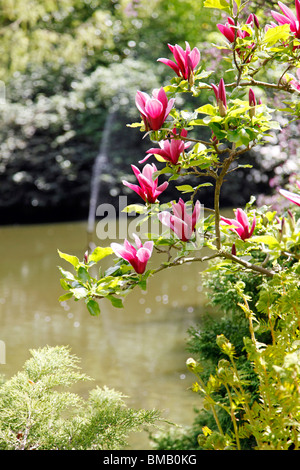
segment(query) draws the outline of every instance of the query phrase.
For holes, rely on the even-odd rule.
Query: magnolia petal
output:
[[[155,93],[155,98],[160,101],[160,103],[162,104],[164,111],[166,108],[168,103],[168,99],[165,91],[163,87],[160,87],[162,88],[156,90]]]
[[[139,183],[141,187],[144,192],[150,192],[155,191],[157,184],[153,181],[149,180],[149,179],[142,175],[140,175],[139,178]]]
[[[221,100],[225,107],[227,107],[226,98],[226,93],[224,80],[222,77],[219,84],[218,93],[219,99]]]
[[[144,159],[138,161],[139,164],[141,164],[148,160],[151,156],[152,155],[154,154],[152,153],[151,152],[148,156],[147,154],[145,158],[144,156]]]
[[[170,212],[167,211],[163,211],[158,214],[158,218],[162,224],[170,228],[171,228],[171,216]]]
[[[292,10],[281,2],[279,0],[278,5],[286,17],[287,17],[292,21],[294,22],[298,20],[297,19]],[[297,5],[297,0],[296,3]]]
[[[181,46],[177,45],[176,44],[173,51],[174,57],[179,67],[183,77],[187,79],[186,74],[186,55],[184,50],[183,50]]]
[[[252,223],[252,225],[249,233],[249,237],[251,237],[254,231],[256,224],[256,217],[254,216]]]
[[[151,154],[148,156],[153,155],[158,155],[166,159],[170,158],[169,157],[169,154],[164,149],[152,148],[145,153]],[[146,158],[148,158],[147,156]]]
[[[221,223],[221,225],[229,225],[234,227],[230,228],[231,230],[235,230],[237,228],[239,229],[242,228],[244,227],[238,222],[234,219],[229,219],[224,217],[220,217]]]
[[[300,206],[300,195],[280,188],[279,193],[290,201],[294,203],[299,206]]]
[[[298,30],[300,27],[300,2],[299,0],[295,0],[295,4],[297,17],[298,25]]]
[[[226,38],[230,43],[234,42],[235,38],[234,30],[233,32],[232,29],[227,26],[225,26],[221,24],[217,24],[217,26],[220,31]]]
[[[155,164],[154,163],[152,164],[146,164],[143,169],[142,172],[142,176],[148,180],[149,182],[154,183],[153,179],[152,178],[153,172],[154,174],[157,170],[157,168]]]
[[[236,211],[236,219],[244,228],[248,228],[249,227],[249,223],[247,215],[242,209],[238,208]]]
[[[188,241],[191,237],[193,231],[189,223],[175,216],[173,216],[172,220],[173,226],[173,230],[174,232],[178,237],[180,239],[183,241]]]
[[[122,245],[115,243],[111,243],[111,245],[110,245],[116,256],[122,258],[127,261],[130,262],[133,256],[132,253],[128,252]]]
[[[124,180],[122,181],[123,185],[124,185],[128,187],[134,191],[144,200],[145,200],[145,196],[140,186],[130,183]]]
[[[156,190],[155,194],[159,195],[160,194],[167,189],[167,188],[169,184],[167,181],[166,181],[156,188]]]
[[[136,244],[137,248],[139,249],[143,246],[141,241],[139,237],[134,233],[132,234]]]
[[[154,243],[153,241],[146,241],[143,246],[146,249],[150,252],[150,256],[151,256],[153,251]]]
[[[164,110],[162,103],[157,99],[150,99],[146,102],[145,107],[145,111],[148,118],[148,119],[155,120],[161,116]]]
[[[193,69],[195,69],[199,63],[200,59],[200,53],[199,49],[195,47],[191,52],[189,56],[192,64]]]
[[[169,59],[160,58],[156,60],[160,62],[161,62],[168,66],[172,68],[179,77],[180,75],[180,70],[177,64],[171,60]]]
[[[281,14],[274,11],[271,11],[271,13],[273,17],[280,25],[287,24],[291,24],[292,22],[292,20]]]
[[[143,247],[137,251],[137,256],[138,260],[142,263],[146,263],[149,259],[151,255],[150,251],[147,249]]]
[[[141,173],[139,169],[134,165],[131,165],[131,167],[136,177],[138,178],[138,177]]]
[[[182,198],[179,198],[178,203],[172,203],[172,209],[175,216],[179,218],[184,219],[186,214],[185,205],[185,204]]]
[[[149,95],[147,93],[139,91],[137,91],[135,99],[135,102],[138,109],[141,113],[145,115],[145,105],[148,99],[150,99]]]
[[[212,87],[215,94],[215,96],[218,102],[219,97],[218,88],[215,84],[211,84]]]
[[[124,241],[124,247],[128,253],[132,256],[135,256],[136,254],[136,248],[129,242],[128,241],[126,238]]]
[[[194,229],[200,217],[201,213],[201,205],[199,200],[197,200],[195,204],[192,216],[192,228]]]
[[[164,119],[165,120],[169,114],[174,105],[175,101],[175,98],[171,98],[168,102],[165,112]]]

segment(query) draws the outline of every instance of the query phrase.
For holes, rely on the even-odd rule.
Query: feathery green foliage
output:
[[[122,393],[106,387],[97,387],[89,392],[89,396],[86,400],[77,394],[68,390],[71,386],[83,381],[92,380],[87,376],[81,373],[78,365],[79,359],[70,353],[69,348],[62,346],[55,346],[31,351],[32,357],[26,361],[22,371],[0,385],[0,450],[61,450],[120,449],[127,445],[127,439],[130,432],[137,432],[143,430],[145,426],[152,426],[160,419],[157,411],[134,410],[126,406]]]

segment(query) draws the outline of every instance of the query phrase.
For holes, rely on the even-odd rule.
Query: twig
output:
[[[275,275],[275,271],[269,270],[261,266],[257,265],[255,265],[230,253],[223,251],[219,254],[227,259],[229,259],[239,264],[248,269],[250,269],[261,274],[263,274],[269,277],[273,277]]]

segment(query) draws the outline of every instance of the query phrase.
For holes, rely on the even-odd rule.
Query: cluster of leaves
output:
[[[204,409],[213,411],[218,427],[215,431],[203,425],[202,431],[198,436],[198,441],[201,448],[212,449],[240,449],[246,446],[262,450],[286,450],[299,448],[299,314],[299,263],[296,263],[290,271],[274,277],[271,281],[262,281],[259,292],[259,297],[255,307],[260,317],[250,309],[247,302],[250,297],[244,294],[242,281],[236,281],[235,288],[240,294],[243,301],[239,304],[249,321],[248,334],[243,331],[240,337],[243,341],[244,352],[236,349],[234,343],[222,333],[217,336],[216,344],[221,354],[216,365],[207,380],[203,381],[203,363],[189,359],[187,363],[188,367],[198,378],[193,387],[194,392],[204,394]],[[223,416],[226,432],[217,416]],[[231,421],[229,427],[224,418],[227,414]],[[222,409],[221,413],[215,409]]]
[[[188,366],[198,377],[192,389],[204,399],[204,405],[199,404],[193,425],[189,428],[178,432],[174,430],[152,436],[156,449],[237,449],[232,421],[231,408],[226,387],[230,387],[230,393],[234,400],[233,411],[238,420],[238,435],[240,449],[285,449],[297,447],[299,434],[298,417],[299,398],[297,390],[298,377],[297,372],[299,340],[299,262],[283,257],[279,262],[285,264],[285,269],[270,280],[259,274],[239,271],[226,263],[212,261],[209,268],[203,275],[207,296],[214,312],[213,317],[210,313],[202,319],[200,325],[189,329],[188,350],[194,359],[188,360]],[[251,404],[252,428],[245,407],[246,399]],[[219,425],[222,431],[217,427],[212,410],[213,402],[216,406]],[[251,331],[249,327],[249,315],[254,326],[255,342],[251,338]],[[290,240],[293,236],[288,223],[284,236]],[[243,399],[236,388],[242,385],[244,394]],[[233,377],[223,377],[224,367]],[[283,236],[277,227],[277,237]],[[228,361],[228,357],[235,362],[233,366]],[[295,246],[299,255],[299,241]],[[259,346],[256,351],[252,344]],[[299,210],[297,216],[299,228]],[[292,428],[290,419],[294,419]],[[211,388],[213,381],[216,386]]]
[[[63,346],[41,348],[30,352],[32,357],[25,362],[23,369],[10,379],[0,384],[0,450],[105,450],[120,449],[127,445],[128,434],[140,431],[147,425],[152,426],[160,419],[157,411],[135,410],[126,406],[123,395],[119,392],[112,389],[97,387],[90,391],[88,399],[84,399],[77,394],[69,391],[70,387],[77,383],[91,379],[79,371],[78,358],[70,353],[69,349]]]

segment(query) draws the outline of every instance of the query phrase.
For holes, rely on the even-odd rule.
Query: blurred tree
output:
[[[0,79],[7,80],[15,71],[24,72],[30,64],[38,65],[48,63],[59,68],[63,65],[77,64],[83,61],[88,68],[121,60],[129,55],[142,56],[150,61],[159,53],[166,50],[166,43],[190,41],[194,44],[203,41],[215,20],[210,11],[202,9],[202,2],[194,0],[178,0],[171,2],[164,0],[154,0],[150,3],[144,0],[8,0],[1,0],[0,31],[1,35],[0,52],[1,56],[0,67]]]

